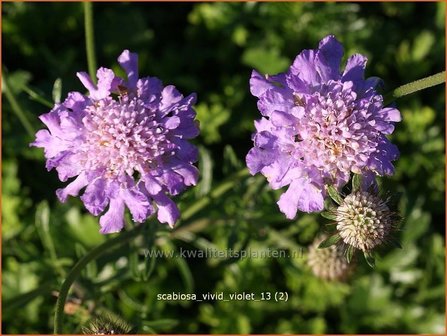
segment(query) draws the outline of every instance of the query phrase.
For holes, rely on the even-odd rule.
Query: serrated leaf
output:
[[[331,246],[337,243],[341,238],[339,234],[334,234],[336,235],[333,235],[324,240],[319,244],[318,248],[326,248]]]
[[[336,214],[332,212],[328,211],[324,211],[320,213],[321,216],[327,219],[332,220],[336,220]]]
[[[54,83],[53,86],[52,92],[52,96],[54,103],[60,103],[61,99],[62,87],[62,80],[59,78],[57,78]]]
[[[362,175],[356,174],[354,174],[352,178],[352,189],[353,191],[357,191],[361,189],[362,179]]]
[[[366,252],[364,252],[364,256],[367,263],[371,268],[374,268],[375,266],[375,260],[374,256],[370,253]]]
[[[349,264],[352,260],[355,250],[355,248],[351,245],[349,245],[346,251],[346,259]]]
[[[334,186],[330,185],[328,185],[327,188],[329,196],[333,199],[333,201],[337,203],[339,205],[341,205],[343,201],[343,199]]]

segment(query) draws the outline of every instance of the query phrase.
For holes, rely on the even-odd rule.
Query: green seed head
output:
[[[337,229],[344,243],[352,246],[363,251],[369,251],[387,241],[394,228],[396,223],[394,214],[389,208],[387,204],[377,195],[364,191],[356,191],[346,197],[336,211],[336,217]]]

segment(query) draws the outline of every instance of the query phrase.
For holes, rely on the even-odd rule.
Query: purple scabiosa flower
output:
[[[294,218],[298,210],[309,212],[321,211],[326,194],[325,185],[333,185],[339,189],[349,181],[351,172],[367,176],[371,179],[376,175],[391,175],[394,171],[391,161],[396,160],[399,154],[397,147],[389,142],[386,136],[394,131],[393,123],[401,120],[400,112],[396,108],[383,106],[383,97],[375,90],[380,81],[376,78],[363,79],[367,58],[357,53],[349,58],[344,71],[340,73],[340,65],[343,54],[343,47],[331,34],[320,41],[318,49],[301,51],[287,72],[271,76],[263,76],[254,70],[250,80],[251,93],[258,98],[258,106],[263,118],[255,122],[256,132],[253,137],[254,145],[246,157],[247,166],[252,174],[261,172],[274,190],[288,185],[288,190],[280,197],[278,204],[281,211],[290,219]]]
[[[76,73],[80,80],[89,92],[88,96],[72,91],[63,103],[55,105],[51,111],[39,117],[48,128],[37,132],[35,141],[30,145],[44,148],[47,170],[56,169],[60,180],[64,182],[74,178],[64,189],[57,190],[57,195],[61,202],[65,202],[68,196],[76,196],[84,189],[81,199],[89,212],[96,216],[103,213],[100,219],[101,233],[119,232],[123,227],[125,207],[129,208],[133,221],[141,223],[156,211],[159,221],[173,226],[179,216],[179,211],[176,205],[168,196],[178,194],[188,186],[195,185],[198,178],[198,170],[192,165],[197,159],[197,148],[187,141],[199,134],[198,126],[194,120],[196,114],[192,106],[196,100],[195,93],[185,97],[171,85],[164,87],[159,79],[152,77],[138,78],[138,55],[125,50],[118,58],[118,62],[127,74],[127,80],[117,77],[111,69],[101,68],[97,71],[98,85],[94,84],[89,76],[83,72]]]

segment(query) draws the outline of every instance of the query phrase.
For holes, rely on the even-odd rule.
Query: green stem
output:
[[[62,325],[65,303],[71,286],[86,265],[91,261],[114,248],[127,242],[138,235],[141,231],[144,225],[138,225],[131,230],[121,233],[114,238],[109,240],[94,248],[79,260],[67,276],[60,289],[58,298],[56,304],[56,308],[54,318],[54,334],[60,334],[62,331]]]
[[[397,88],[390,93],[385,96],[385,105],[386,105],[398,98],[402,97],[421,90],[434,86],[444,83],[446,79],[446,75],[445,70],[441,72],[415,81],[401,86]]]
[[[9,86],[9,84],[4,71],[3,74],[3,79],[2,84],[5,95],[13,111],[16,115],[29,135],[34,138],[35,133],[34,129],[23,110],[18,102],[15,97]]]
[[[89,74],[94,83],[95,82],[96,74],[96,64],[95,49],[94,34],[93,17],[92,2],[83,2],[84,14],[85,35],[86,41],[86,48],[88,68]]]

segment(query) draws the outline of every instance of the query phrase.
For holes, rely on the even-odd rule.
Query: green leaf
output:
[[[156,262],[156,257],[146,257],[144,263],[144,269],[142,272],[142,277],[143,281],[148,281],[155,268]]]
[[[178,325],[178,320],[172,319],[167,319],[162,319],[150,321],[144,321],[143,324],[143,328],[150,330],[154,330],[154,329],[158,331],[161,330],[168,330]]]
[[[209,193],[210,192],[213,179],[213,161],[210,153],[204,146],[199,146],[199,166],[201,174],[201,179],[197,189],[196,187],[198,196],[201,197]]]
[[[366,261],[371,268],[374,268],[375,266],[375,259],[373,255],[371,254],[373,253],[365,252],[364,251],[364,256]]]
[[[319,244],[318,248],[326,248],[331,246],[337,243],[341,238],[342,237],[338,234],[334,234],[336,235],[333,235],[324,240]]]
[[[52,92],[52,96],[54,103],[60,103],[61,99],[62,85],[62,80],[59,78],[57,78],[54,83],[53,86]]]
[[[328,233],[333,233],[337,232],[337,224],[335,223],[330,223],[325,225],[325,228]]]
[[[137,252],[136,251],[132,251],[134,252],[131,252],[128,258],[130,273],[132,278],[136,281],[141,281],[141,274],[139,268],[139,257]]]
[[[320,213],[321,216],[327,219],[332,220],[336,220],[336,214],[333,212],[328,211],[324,211]]]
[[[327,190],[329,194],[329,195],[333,200],[335,202],[340,206],[343,201],[343,199],[338,192],[334,186],[330,185],[327,186]]]
[[[194,279],[189,266],[187,262],[182,258],[176,258],[176,263],[182,279],[186,293],[192,293],[194,290]]]
[[[356,191],[360,190],[362,181],[362,175],[356,174],[354,174],[352,178],[352,190],[354,191]]]
[[[355,248],[351,245],[349,245],[346,251],[346,259],[349,264],[352,260],[355,250]]]

